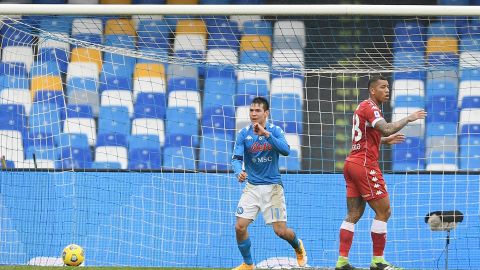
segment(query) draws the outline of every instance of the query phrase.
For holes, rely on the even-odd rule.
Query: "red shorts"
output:
[[[347,197],[362,197],[365,201],[374,200],[380,199],[388,196],[386,185],[381,172],[378,167],[370,167],[357,164],[349,161],[345,161],[344,168],[344,176],[346,183],[347,193]]]

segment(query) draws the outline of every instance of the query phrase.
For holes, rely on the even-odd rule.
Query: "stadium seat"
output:
[[[106,90],[101,93],[101,98],[100,102],[101,106],[122,106],[127,108],[130,116],[131,118],[133,115],[133,105],[132,94],[130,91],[124,90]]]
[[[271,94],[270,111],[270,115],[272,120],[284,122],[296,123],[303,124],[303,115],[302,100],[299,99],[297,95],[293,94]],[[300,128],[299,133],[302,133],[301,126],[300,124],[299,128]]]
[[[457,156],[456,152],[446,151],[432,151],[429,156],[427,160],[426,168],[424,168],[428,171],[439,171],[443,172],[448,171],[453,172],[458,170],[457,159],[456,155]]]
[[[459,61],[459,65],[460,69],[471,68],[480,68],[480,61],[478,61],[478,60],[480,56],[480,51],[468,51],[464,52],[460,52]]]
[[[246,50],[242,50],[241,52],[240,50],[240,64],[254,65],[269,66],[270,66],[272,61],[271,58],[271,52],[267,51]]]
[[[407,137],[404,143],[397,144],[392,147],[392,161],[395,168],[395,164],[419,164],[418,169],[423,169],[425,162],[425,143],[423,138],[413,137]]]
[[[119,146],[127,148],[128,146],[127,136],[124,134],[119,133],[115,132],[116,133],[99,133],[97,139],[96,143],[96,147],[107,146]]]
[[[96,139],[97,135],[96,130],[96,124],[94,119],[92,118],[66,118],[63,124],[63,132],[66,133],[79,133],[84,134],[87,136],[89,145],[93,147],[96,143]]]
[[[162,168],[161,152],[160,148],[156,148],[148,147],[149,148],[137,149],[129,149],[129,163],[128,168],[132,170],[157,170]]]
[[[103,44],[107,46],[119,48],[124,48],[134,50],[136,49],[136,36],[133,36],[125,34],[111,34],[107,35],[104,35],[104,42]]]
[[[248,35],[267,36],[272,37],[273,33],[272,23],[271,21],[263,20],[250,20],[252,21],[247,21],[243,22],[243,35]]]
[[[421,108],[425,107],[425,102],[423,97],[421,96],[414,96],[404,95],[400,95],[395,98],[395,107],[417,107]]]
[[[432,22],[428,25],[427,30],[427,35],[429,39],[433,37],[456,37],[458,36],[457,31],[457,27],[456,27],[454,22],[450,21],[435,21],[437,22]]]
[[[180,107],[190,107],[194,109],[195,110],[195,114],[199,119],[201,116],[201,105],[200,93],[196,91],[182,91],[178,90],[170,93],[168,99],[168,106],[169,108]]]
[[[198,80],[199,78],[199,72],[197,67],[196,66],[177,64],[169,64],[167,68],[167,80],[169,81],[172,79],[193,79]]]
[[[450,96],[433,96],[427,101],[426,110],[429,114],[426,120],[428,122],[452,122],[457,123],[458,119],[457,98]]]
[[[65,73],[67,72],[68,62],[68,57],[67,53],[69,50],[69,44],[65,42],[62,42],[50,39],[39,37],[38,50],[38,58],[40,62],[52,62],[56,64],[60,72]]]
[[[238,37],[238,32],[237,35],[234,31],[230,30],[225,30],[229,32],[209,32],[209,38],[207,42],[207,46],[208,50],[215,49],[232,49],[236,51],[238,51],[240,46],[240,43]],[[216,28],[220,28],[218,27],[209,27],[209,29]]]
[[[248,35],[244,35],[241,39],[240,44],[240,50],[243,51],[263,51],[272,52],[271,36]]]
[[[163,119],[143,118],[137,118],[132,120],[132,130],[131,134],[134,135],[153,135],[158,137],[161,144],[163,146],[165,142],[165,126],[164,121]]]
[[[297,151],[290,151],[290,153],[288,156],[284,156],[280,155],[279,160],[279,169],[281,170],[296,171],[301,170],[301,160],[299,156]]]
[[[472,134],[480,134],[480,123],[478,124],[465,124],[461,126],[461,135]]]
[[[0,104],[20,104],[24,106],[26,115],[30,115],[30,111],[32,103],[31,95],[29,90],[27,89],[22,89],[8,88],[10,89],[6,89],[0,90]]]
[[[20,78],[28,77],[28,73],[26,67],[24,63],[14,62],[9,63],[5,62],[0,62],[0,76],[4,77],[5,76],[9,77],[7,78],[14,77],[22,77]],[[1,86],[5,87],[3,84]]]
[[[478,68],[463,68],[465,69],[460,69],[460,83],[463,81],[476,80],[480,80],[480,69]]]
[[[250,106],[238,106],[240,107],[236,107],[235,118],[236,122],[235,126],[236,132],[238,132],[243,128],[249,126],[251,123],[249,116]]]
[[[408,137],[423,137],[425,132],[425,119],[419,119],[418,121],[412,122],[408,125],[402,129],[402,133],[406,135]],[[408,108],[402,107],[396,107],[393,109],[392,116],[392,121],[394,122],[406,117],[410,114],[416,111],[417,111],[425,108],[406,107]]]
[[[102,134],[114,134],[129,135],[131,129],[129,113],[128,108],[123,106],[101,106],[98,119],[98,137]]]
[[[202,116],[202,120],[201,124],[202,134],[214,134],[225,133],[233,138],[233,136],[235,133],[235,111],[234,107],[222,107],[217,107],[204,108]]]
[[[166,74],[164,65],[159,63],[138,63],[135,65],[134,72],[134,78],[144,78],[142,77],[149,78],[160,78],[164,80],[164,82],[166,78]]]
[[[460,138],[459,156],[460,162],[460,169],[463,170],[476,171],[480,170],[480,135],[461,135]]]
[[[479,124],[480,122],[480,108],[474,108],[470,109],[462,109],[460,112],[460,119],[459,123],[460,129],[461,129],[463,125],[470,124]]]
[[[72,77],[68,80],[66,85],[67,91],[68,103],[70,104],[89,105],[91,108],[94,116],[98,116],[99,111],[100,101],[98,93],[98,82],[91,78]]]
[[[173,146],[169,147],[165,147],[163,153],[163,169],[182,170],[196,170],[195,162],[196,158],[195,153],[193,148],[189,147],[178,147]]]
[[[27,120],[27,116],[25,108],[22,104],[2,104],[0,107],[0,130],[13,130],[21,132],[22,136],[26,136]]]
[[[164,93],[139,93],[136,101],[134,109],[135,113],[134,118],[151,118],[149,117],[140,117],[140,115],[146,115],[157,116],[155,118],[160,118],[165,119],[165,113],[167,105],[166,104],[166,99]],[[147,112],[146,110],[150,110]]]
[[[194,136],[198,136],[198,131],[199,125],[196,112],[193,107],[168,107],[166,113],[166,137],[179,134],[182,135]],[[198,146],[198,141],[195,139],[195,146]]]
[[[458,106],[459,108],[463,108],[462,103],[463,102],[465,98],[472,97],[476,97],[480,96],[480,80],[463,80],[465,81],[460,81],[459,85],[458,100]]]
[[[425,63],[424,57],[424,53],[416,51],[412,52],[408,51],[409,52],[400,52],[394,53],[393,66],[396,68],[407,68],[411,69],[418,68],[423,68]],[[415,76],[414,79],[416,79]]]
[[[62,80],[60,76],[39,76],[37,77],[33,77],[31,81],[31,89],[32,98],[36,96],[37,91],[42,91],[49,90],[58,92],[62,93],[63,89],[63,87]]]
[[[32,107],[28,121],[29,125],[29,133],[38,133],[51,134],[51,136],[57,136],[61,131],[61,123],[60,114],[56,106],[52,103],[33,103]]]
[[[112,161],[110,162],[95,161],[91,163],[91,168],[96,170],[99,169],[113,170],[117,170],[121,169],[121,164],[118,162],[114,162]]]
[[[466,96],[468,97],[464,97],[462,100],[461,108],[463,109],[472,108],[480,108],[480,96]]]
[[[128,167],[128,154],[127,149],[126,147],[118,146],[101,146],[95,148],[95,162],[117,162],[121,164],[120,168],[123,169],[127,169]]]
[[[64,17],[46,16],[42,18],[41,19],[39,23],[39,29],[46,32],[55,33],[60,33],[69,35],[71,32],[71,21],[67,21]],[[61,4],[65,4],[65,1],[61,0],[57,0],[56,2],[64,2]]]
[[[268,95],[268,85],[266,81],[260,80],[254,80],[248,79],[250,80],[239,80],[237,84],[237,88],[235,102],[235,106],[246,106],[250,105],[253,99],[258,96],[267,97]]]
[[[460,52],[471,51],[480,51],[480,40],[477,38],[479,37],[471,36],[462,36],[460,39]]]
[[[57,146],[59,147],[57,148],[68,148],[72,147],[76,148],[89,149],[88,138],[86,134],[78,133],[62,133],[60,134],[54,138]]]
[[[39,133],[35,133],[31,134],[28,134],[27,138],[24,139],[24,148],[28,150],[26,152],[28,158],[28,153],[36,149],[48,149],[53,150],[56,146],[56,142],[55,137],[51,136],[51,134]],[[52,155],[50,156],[53,158],[56,156]]]
[[[70,147],[72,148],[63,148],[60,153],[59,160],[62,161],[63,167],[61,168],[66,169],[70,169],[70,166],[64,166],[68,164],[66,164],[65,160],[70,160],[68,163],[74,168],[89,168],[92,161],[92,154],[89,148]]]
[[[453,65],[449,65],[446,63],[442,66],[429,69],[426,74],[427,75],[426,80],[429,81],[433,80],[446,81],[451,81],[457,84],[459,75],[458,68],[458,61],[456,61]]]
[[[155,135],[131,135],[128,140],[129,144],[128,146],[129,150],[138,149],[151,148],[156,149],[160,149],[162,146],[160,142],[159,137]]]
[[[16,130],[0,130],[0,151],[6,160],[10,160],[14,162],[19,169],[19,166],[17,166],[17,162],[23,162],[24,158],[23,138],[21,132]]]
[[[88,62],[70,62],[68,65],[66,80],[69,81],[73,78],[81,78],[91,80],[97,83],[98,85],[100,69],[99,71],[98,66],[96,63]],[[98,89],[97,85],[94,89]]]
[[[133,66],[124,65],[117,63],[107,62],[103,64],[102,69],[100,76],[102,79],[99,81],[103,82],[107,80],[104,78],[113,78],[124,77],[131,78],[133,74]]]
[[[195,19],[187,19],[183,20],[178,20],[175,31],[175,35],[188,34],[192,34],[199,35],[203,36],[206,41],[207,35],[207,28],[205,22],[201,20]]]
[[[133,97],[136,102],[138,102],[138,96],[141,94],[160,94],[164,96],[165,96],[166,92],[166,86],[165,79],[161,77],[136,77],[136,78],[133,83]]]
[[[273,40],[274,40],[273,47],[275,49],[301,49],[306,47],[306,32],[304,22],[302,21],[281,20],[274,23]]]
[[[304,98],[304,85],[303,80],[302,80],[298,78],[291,78],[287,77],[285,78],[273,78],[271,82],[271,92],[270,90],[271,95],[292,94],[294,95],[303,102]]]
[[[286,68],[294,68],[303,69],[305,61],[303,49],[276,49],[273,51],[272,60],[272,68],[281,68],[279,67]]]
[[[233,152],[233,137],[228,136],[225,138],[221,138],[217,137],[213,134],[203,134],[200,145],[199,160],[198,169],[204,170],[223,171],[227,171],[230,167],[231,156]]]
[[[33,77],[44,76],[60,76],[60,70],[56,62],[50,61],[34,61],[30,71],[30,77],[35,78]]]
[[[203,109],[223,107],[224,106],[233,107],[234,103],[235,96],[236,90],[236,84],[233,79],[221,78],[223,79],[215,78],[207,78],[205,81],[204,93],[203,98]]]
[[[7,46],[2,48],[2,59],[1,57],[2,62],[9,63],[23,63],[26,69],[28,73],[29,72],[34,60],[33,48],[30,46]]]
[[[86,48],[76,47],[78,48],[73,48],[71,52],[71,60],[70,58],[71,63],[80,62],[91,63],[95,63],[97,66],[99,71],[102,70],[102,54],[100,50],[93,48]]]
[[[457,82],[441,80],[429,80],[431,81],[427,81],[425,93],[427,102],[433,98],[434,97],[439,96],[452,97],[456,99],[457,99],[458,91],[458,84]]]
[[[239,30],[243,35],[243,28],[244,22],[249,21],[261,20],[262,19],[260,15],[232,15],[231,17],[230,15],[230,20],[238,25]]]
[[[456,53],[446,52],[433,52],[429,54],[428,53],[427,60],[429,64],[430,65],[436,67],[434,68],[443,67],[448,67],[454,69],[458,68],[459,60],[458,56]],[[454,76],[457,77],[458,75]]]
[[[436,53],[450,53],[457,54],[458,52],[458,40],[456,37],[440,36],[434,36],[436,37],[431,37],[427,40],[426,49],[427,54]]]

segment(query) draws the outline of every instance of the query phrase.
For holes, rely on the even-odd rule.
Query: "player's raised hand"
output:
[[[245,171],[242,171],[242,172],[238,174],[237,178],[240,183],[244,182],[247,179],[248,175]]]
[[[401,143],[405,141],[406,137],[404,134],[399,133],[395,133],[387,137],[383,137],[383,141],[385,144],[389,144],[389,145]]]
[[[423,110],[418,110],[420,111],[417,111],[413,113],[408,116],[408,121],[411,122],[415,121],[419,119],[425,119],[426,115],[427,117],[427,112]]]
[[[265,135],[266,131],[264,127],[258,123],[254,123],[253,126],[254,133],[260,136],[261,136]]]

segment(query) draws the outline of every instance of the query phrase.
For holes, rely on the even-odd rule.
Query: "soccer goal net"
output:
[[[201,267],[230,268],[243,262],[235,239],[235,211],[243,187],[232,174],[230,164],[236,133],[250,124],[249,111],[252,98],[262,96],[270,102],[270,122],[282,128],[291,150],[290,155],[279,160],[287,199],[288,223],[303,241],[312,267],[333,267],[338,255],[338,230],[346,212],[343,162],[351,147],[352,114],[358,104],[368,97],[367,84],[370,75],[382,74],[389,79],[391,99],[381,107],[387,121],[395,121],[419,109],[427,110],[428,118],[410,124],[401,131],[408,137],[404,143],[392,146],[382,146],[380,164],[388,186],[392,208],[386,251],[386,259],[405,268],[431,269],[448,265],[460,269],[475,268],[480,262],[479,204],[480,128],[480,9],[474,7],[406,6],[355,6],[345,5],[303,6],[83,5],[1,5],[0,120],[0,151],[2,170],[0,177],[0,264],[57,265],[62,248],[74,242],[85,248],[86,266],[112,266]],[[260,216],[250,227],[253,259],[259,268],[296,267],[295,255],[288,243],[278,239]],[[371,256],[370,224],[375,214],[368,209],[357,226],[350,259],[352,265],[368,267]],[[450,230],[432,231],[425,215],[433,211],[462,211],[464,221]],[[271,162],[264,158],[253,162]]]

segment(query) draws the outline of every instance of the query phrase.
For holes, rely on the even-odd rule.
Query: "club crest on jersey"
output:
[[[266,151],[270,151],[272,148],[272,146],[268,143],[267,142],[263,143],[255,142],[250,148],[250,152],[255,153]]]
[[[374,114],[376,118],[380,118],[381,116],[380,117],[380,112],[378,111],[374,111]]]
[[[238,213],[236,214],[243,214],[244,210],[242,207],[238,207],[236,212]]]

